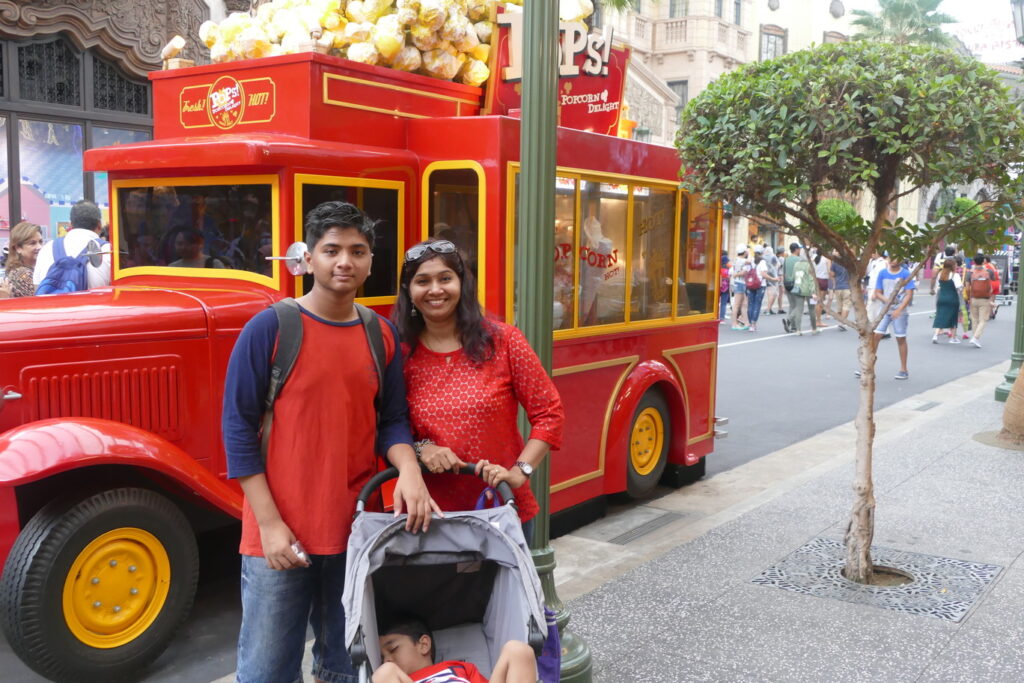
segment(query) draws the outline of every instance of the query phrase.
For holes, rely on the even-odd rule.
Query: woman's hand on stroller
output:
[[[505,482],[513,489],[519,488],[529,480],[518,467],[508,469],[500,465],[484,460],[477,462],[475,473],[483,479],[489,487],[496,487],[501,482]]]
[[[447,471],[457,472],[459,468],[466,465],[450,448],[434,444],[427,444],[421,447],[421,455],[420,460],[427,469],[432,473],[439,473]]]
[[[425,532],[429,527],[432,512],[436,512],[440,517],[444,517],[440,508],[430,495],[422,476],[418,463],[414,460],[398,468],[399,474],[393,495],[395,516],[401,515],[404,511],[408,516],[405,527],[407,531],[415,532],[420,529]]]
[[[297,539],[288,526],[281,520],[276,521],[259,527],[264,556],[270,568],[276,570],[285,570],[310,566],[308,560],[304,561],[296,554],[293,545],[297,543]]]

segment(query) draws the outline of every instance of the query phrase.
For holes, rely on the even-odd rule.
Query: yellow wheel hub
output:
[[[665,434],[663,419],[661,413],[656,408],[647,407],[636,418],[633,425],[630,442],[630,456],[633,469],[640,475],[647,475],[655,469],[663,449]]]
[[[170,589],[171,571],[169,557],[163,545],[157,537],[142,529],[127,527],[110,531],[96,538],[81,551],[71,566],[64,585],[62,603],[65,620],[72,634],[87,646],[104,649],[119,647],[132,641],[148,629],[163,609]]]

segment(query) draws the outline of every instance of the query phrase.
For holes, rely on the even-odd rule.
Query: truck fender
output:
[[[660,361],[650,360],[638,364],[630,373],[621,387],[615,401],[609,425],[606,452],[606,487],[609,492],[625,490],[626,467],[624,462],[627,442],[636,408],[644,394],[653,387],[657,386],[668,404],[671,414],[672,439],[669,452],[669,462],[684,464],[688,437],[687,403],[685,392],[669,367]]]
[[[85,467],[101,465],[127,465],[154,471],[176,481],[218,509],[237,518],[241,517],[243,495],[200,464],[176,445],[151,433],[123,423],[97,418],[58,418],[38,421],[19,426],[0,435],[0,486],[9,489],[63,472]]]

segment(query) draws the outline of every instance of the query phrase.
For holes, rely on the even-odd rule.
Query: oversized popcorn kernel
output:
[[[373,41],[381,56],[387,61],[392,60],[404,46],[404,32],[399,23],[397,15],[391,14],[380,17],[372,30]]]
[[[410,72],[418,71],[422,65],[422,56],[419,50],[413,46],[404,46],[398,53],[390,63],[390,67],[399,70]]]
[[[209,20],[203,22],[200,26],[198,34],[200,39],[208,48],[212,48],[220,35],[220,29],[217,23]]]
[[[459,81],[467,85],[479,86],[488,80],[490,75],[490,71],[488,67],[484,62],[470,58],[466,62],[459,74]]]
[[[357,42],[348,47],[347,55],[350,60],[366,64],[373,65],[378,64],[380,57],[379,51],[372,42]]]
[[[480,21],[474,24],[474,29],[480,42],[483,43],[491,43],[491,39],[494,31],[494,23],[490,21]]]

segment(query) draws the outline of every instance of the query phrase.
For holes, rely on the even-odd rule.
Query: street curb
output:
[[[552,540],[557,565],[555,577],[558,594],[563,601],[577,598],[653,559],[747,513],[824,474],[853,461],[856,430],[851,421],[644,504],[651,511],[681,514],[680,518],[624,546],[571,534]],[[925,391],[877,411],[875,445],[901,436],[925,423],[941,420],[967,403],[994,391],[1009,366],[1009,360]]]

